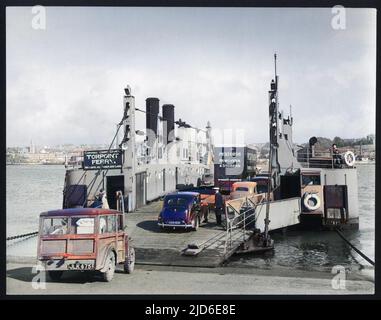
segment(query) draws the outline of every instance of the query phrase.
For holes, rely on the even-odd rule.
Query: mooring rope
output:
[[[335,229],[336,233],[354,250],[355,251],[363,258],[369,263],[373,266],[375,265],[375,262],[373,261],[358,249],[348,240],[345,237],[336,227]]]
[[[18,235],[9,237],[8,238],[7,236],[6,241],[22,238],[30,236],[33,236],[38,234],[38,231],[34,232]]]

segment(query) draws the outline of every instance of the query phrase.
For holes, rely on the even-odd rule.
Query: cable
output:
[[[6,241],[17,239],[30,236],[34,236],[38,234],[38,231],[34,232],[18,235],[9,237],[8,238],[7,236]]]
[[[161,120],[172,120],[159,115],[155,113],[150,112],[142,110],[143,109],[137,108],[135,106],[135,110],[143,113],[147,113],[155,116]],[[206,130],[195,127],[192,126],[188,124],[185,124],[188,126],[184,128],[190,128],[201,131],[206,132],[208,131]],[[183,126],[178,125],[180,124],[176,124],[180,127],[185,127]],[[175,124],[178,121],[174,121]]]
[[[373,261],[363,253],[347,240],[341,232],[336,228],[335,229],[336,233],[354,250],[355,251],[363,258],[369,263],[373,266],[375,265],[375,262]]]

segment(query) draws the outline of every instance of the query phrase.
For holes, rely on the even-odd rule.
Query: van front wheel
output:
[[[112,280],[115,272],[115,256],[113,252],[110,252],[106,260],[106,271],[102,274],[103,276],[104,281],[109,282]]]
[[[129,248],[128,256],[126,258],[124,264],[124,269],[125,273],[130,274],[133,272],[135,263],[135,251],[133,247]]]

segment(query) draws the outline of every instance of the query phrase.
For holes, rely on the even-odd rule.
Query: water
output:
[[[7,213],[7,237],[24,233],[33,232],[38,229],[38,217],[40,212],[62,207],[62,195],[65,170],[64,166],[46,165],[15,165],[6,167],[7,179],[6,199]],[[314,270],[337,265],[356,267],[360,264],[368,265],[365,261],[348,247],[335,232],[322,232],[304,231],[292,232],[288,231],[284,236],[281,232],[272,236],[275,241],[275,254],[260,257],[251,255],[233,257],[229,265],[233,267],[246,267],[271,268],[275,266]],[[373,260],[374,258],[374,229],[375,207],[375,165],[360,165],[358,171],[360,231],[344,231],[347,238],[357,247]],[[31,255],[35,254],[35,248],[29,247],[23,247],[23,253],[31,249]],[[17,246],[11,246],[7,248],[8,253],[16,252]]]
[[[65,169],[63,165],[8,165],[6,168],[6,205],[7,237],[20,234],[37,231],[38,227],[38,217],[41,212],[62,207],[62,203]]]

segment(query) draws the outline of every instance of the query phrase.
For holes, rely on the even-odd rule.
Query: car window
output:
[[[100,216],[99,221],[99,233],[102,234],[107,233],[111,233],[116,232],[117,221],[115,215],[103,215],[105,216]]]
[[[116,216],[114,215],[108,215],[107,218],[107,232],[112,233],[112,232],[116,232]]]
[[[184,207],[187,205],[187,200],[186,198],[178,197],[170,197],[172,198],[168,198],[165,203],[166,206],[174,206],[179,207],[177,206]]]
[[[68,218],[44,218],[43,221],[43,229],[42,231],[43,235],[58,235],[67,234],[68,230]]]
[[[102,234],[107,232],[107,217],[105,216],[100,216],[99,221],[99,233]]]
[[[234,190],[237,191],[243,191],[247,192],[250,190],[246,187],[238,187]]]
[[[92,217],[72,217],[71,220],[71,233],[76,234],[90,234],[94,233],[95,221],[96,220]]]

